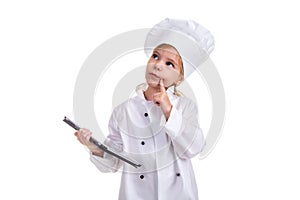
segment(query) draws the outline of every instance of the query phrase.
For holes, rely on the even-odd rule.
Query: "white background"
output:
[[[0,199],[117,199],[118,193],[120,174],[102,174],[90,163],[87,151],[77,142],[71,133],[75,132],[61,121],[64,115],[72,116],[73,91],[76,78],[82,64],[90,53],[101,43],[117,34],[137,28],[149,28],[166,17],[192,19],[207,27],[215,35],[216,47],[211,57],[219,72],[225,88],[226,98],[226,122],[221,137],[212,153],[205,160],[193,159],[200,199],[299,199],[300,171],[299,121],[300,117],[299,72],[300,63],[299,58],[300,35],[299,20],[299,6],[293,0],[277,1],[264,1],[260,0],[244,1],[219,1],[215,0],[199,1],[106,1],[102,3],[98,1],[12,1],[0,2],[0,87],[1,91],[0,118],[1,128],[0,151]]]

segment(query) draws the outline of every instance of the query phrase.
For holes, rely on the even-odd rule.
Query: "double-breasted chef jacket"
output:
[[[144,96],[143,91],[147,88],[141,88],[136,91],[137,95],[121,104],[113,110],[109,123],[109,134],[104,143],[111,148],[118,152],[122,153],[140,163],[142,167],[136,168],[108,154],[104,153],[103,158],[91,154],[90,159],[101,172],[115,172],[122,169],[122,175],[119,194],[119,200],[194,200],[198,199],[197,187],[192,164],[190,159],[199,153],[205,144],[203,134],[198,124],[198,112],[195,103],[191,100],[185,97],[175,96],[169,88],[167,91],[168,96],[172,105],[172,109],[167,122],[161,108],[152,101],[147,101]]]

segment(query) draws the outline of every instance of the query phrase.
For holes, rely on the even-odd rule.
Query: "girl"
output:
[[[148,34],[145,45],[145,52],[149,52],[149,46],[155,46],[148,61],[145,74],[146,84],[141,85],[136,89],[137,96],[131,98],[114,109],[109,122],[109,134],[104,143],[116,151],[124,153],[140,163],[142,167],[136,169],[105,153],[88,141],[92,134],[89,130],[82,128],[74,134],[80,142],[88,147],[91,153],[90,159],[101,172],[115,172],[123,167],[119,196],[120,200],[165,200],[169,199],[188,200],[198,199],[197,187],[192,166],[190,159],[199,153],[205,144],[204,138],[198,123],[198,114],[196,105],[187,98],[180,96],[176,90],[176,86],[182,82],[191,69],[191,64],[198,65],[205,60],[213,48],[212,37],[208,31],[195,22],[189,21],[166,19],[155,26]],[[201,37],[206,39],[210,38],[210,45],[199,42]],[[174,85],[174,91],[171,90]]]

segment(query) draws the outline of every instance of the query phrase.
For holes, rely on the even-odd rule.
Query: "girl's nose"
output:
[[[156,70],[157,69],[159,71],[163,70],[162,69],[163,62],[159,61],[157,62],[156,62],[154,66]]]

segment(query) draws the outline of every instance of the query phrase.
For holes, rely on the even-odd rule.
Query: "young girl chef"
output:
[[[180,96],[176,90],[176,86],[182,82],[197,67],[207,59],[214,47],[213,37],[208,30],[193,21],[166,19],[156,25],[149,31],[145,43],[145,52],[150,56],[145,73],[146,83],[137,87],[136,96],[121,104],[114,109],[109,122],[109,134],[104,143],[114,150],[126,154],[143,165],[139,168],[135,168],[108,154],[99,149],[88,141],[92,134],[88,129],[82,128],[74,134],[81,143],[87,146],[91,153],[90,159],[101,172],[115,172],[122,167],[122,176],[119,194],[119,200],[191,200],[198,199],[197,187],[192,166],[190,159],[199,153],[204,146],[205,142],[202,132],[198,124],[198,114],[196,105],[188,98]]]

